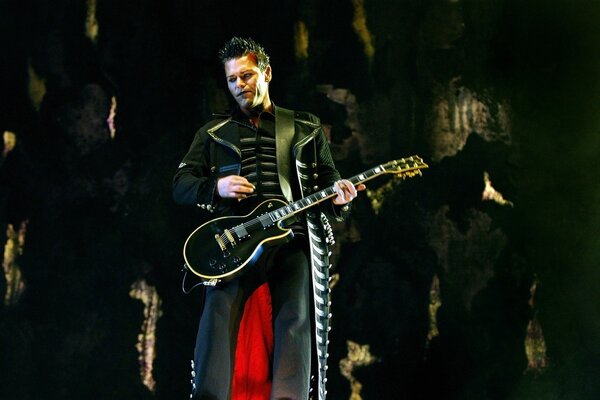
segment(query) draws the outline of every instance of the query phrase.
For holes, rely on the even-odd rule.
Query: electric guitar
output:
[[[184,244],[183,253],[186,265],[191,272],[198,276],[209,285],[213,285],[222,280],[230,280],[240,274],[244,268],[254,263],[259,257],[266,246],[272,246],[289,241],[293,236],[292,230],[284,227],[283,224],[286,219],[337,195],[333,185],[290,204],[278,199],[267,200],[258,205],[250,214],[243,216],[232,216],[217,218],[203,224],[191,233]],[[383,174],[394,174],[403,178],[421,175],[421,169],[428,168],[421,158],[416,155],[382,164],[350,178],[349,181],[355,186]]]

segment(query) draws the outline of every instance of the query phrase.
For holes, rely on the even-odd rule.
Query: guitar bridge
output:
[[[221,249],[221,251],[226,251],[226,246],[224,242],[221,237],[217,234],[216,233],[214,237],[218,244]]]
[[[237,244],[233,235],[229,229],[225,229],[227,230],[224,230],[224,233],[227,238],[234,248]]]

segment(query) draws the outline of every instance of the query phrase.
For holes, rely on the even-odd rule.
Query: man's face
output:
[[[252,53],[245,56],[226,61],[224,65],[225,73],[229,90],[232,95],[243,111],[248,112],[258,106],[263,104],[268,95],[268,83],[271,78],[271,67],[267,66],[265,71],[261,71],[257,65],[256,58]]]

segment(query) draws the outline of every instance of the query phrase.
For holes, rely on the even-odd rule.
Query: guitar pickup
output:
[[[249,236],[248,232],[244,226],[245,225],[241,224],[231,229],[236,235],[240,240],[245,238]]]

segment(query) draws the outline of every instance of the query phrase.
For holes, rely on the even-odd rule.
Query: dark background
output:
[[[251,36],[263,44],[272,57],[273,77],[271,96],[278,105],[312,111],[331,127],[332,148],[342,175],[349,176],[391,159],[418,153],[431,165],[424,175],[395,185],[385,195],[378,214],[365,194],[355,201],[353,219],[337,227],[336,270],[340,278],[333,290],[333,320],[328,399],[347,399],[350,383],[339,373],[339,361],[346,356],[346,340],[367,344],[378,362],[354,370],[365,399],[595,399],[600,397],[600,234],[599,137],[600,5],[599,1],[535,0],[445,0],[365,1],[366,23],[375,52],[370,60],[352,23],[357,1],[159,1],[97,1],[98,38],[95,43],[85,36],[86,1],[1,0],[0,5],[0,129],[16,132],[18,146],[3,159],[0,174],[2,228],[28,220],[24,251],[18,259],[26,288],[15,304],[0,306],[0,399],[180,399],[189,397],[189,366],[201,303],[199,290],[185,297],[180,290],[181,247],[186,236],[206,215],[172,204],[169,183],[197,128],[228,103],[225,82],[215,54],[224,41],[234,35]],[[141,278],[156,289],[163,303],[156,333],[155,394],[140,381],[136,341],[144,318],[143,303],[128,296],[132,284]],[[528,323],[534,319],[546,343],[546,367],[528,371],[525,347]],[[430,288],[435,275],[440,279],[439,335],[428,343]],[[484,170],[513,207],[482,200]],[[309,35],[308,58],[294,54],[295,25],[303,20]],[[117,99],[116,136],[111,140],[106,122],[112,96]],[[29,92],[32,82],[44,80],[44,98],[36,104]],[[341,105],[338,91],[328,98],[322,84],[354,94]],[[368,185],[374,191],[389,182],[382,177]],[[535,302],[530,306],[530,288],[537,279]],[[7,285],[0,279],[3,296]]]

